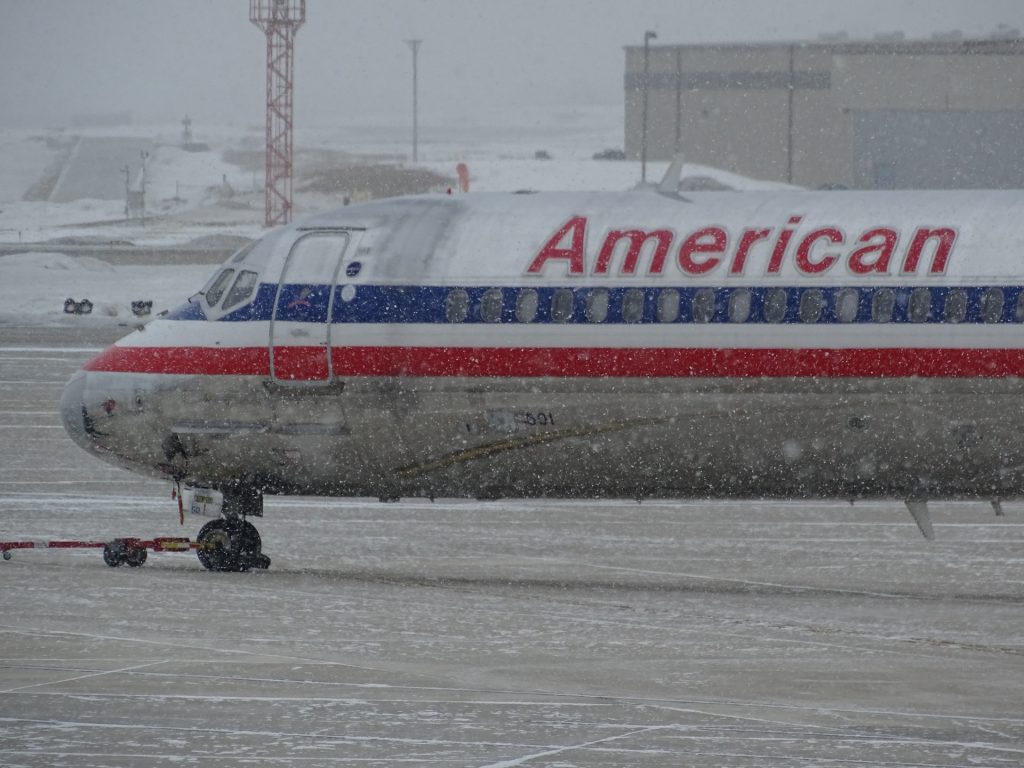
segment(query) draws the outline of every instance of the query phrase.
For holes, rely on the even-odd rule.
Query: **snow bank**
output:
[[[74,257],[59,253],[40,252],[0,256],[0,334],[3,322],[31,322],[44,325],[119,323],[144,321],[132,314],[131,301],[153,301],[153,314],[179,305],[201,288],[216,267],[209,265],[112,265],[100,259],[89,257]],[[94,307],[90,315],[67,315],[62,309],[67,298],[92,300]]]

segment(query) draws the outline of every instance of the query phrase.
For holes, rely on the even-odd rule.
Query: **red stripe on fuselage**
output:
[[[334,376],[499,377],[591,377],[671,378],[702,377],[863,377],[868,378],[933,377],[982,378],[1024,376],[1024,349],[881,349],[863,349],[545,348],[346,347],[332,349]],[[111,347],[85,365],[86,371],[168,374],[270,376],[269,354],[267,348],[143,347]],[[282,347],[274,350],[278,360],[289,360],[288,379],[322,379],[324,374],[322,348]]]
[[[267,347],[223,348],[191,347],[127,347],[111,346],[85,364],[84,369],[88,371],[145,373],[163,374],[240,375],[269,376],[269,352]]]

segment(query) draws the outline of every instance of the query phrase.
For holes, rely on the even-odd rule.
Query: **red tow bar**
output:
[[[66,540],[46,541],[0,541],[0,551],[4,560],[11,560],[13,550],[26,549],[70,549],[89,548],[102,549],[104,562],[111,567],[118,567],[125,564],[136,568],[146,562],[149,550],[156,552],[187,552],[199,548],[199,544],[186,537],[158,537],[150,540],[135,538],[120,538],[105,542],[99,541]]]

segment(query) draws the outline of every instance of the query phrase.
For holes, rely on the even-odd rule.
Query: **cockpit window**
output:
[[[220,300],[230,281],[235,272],[235,269],[225,269],[217,276],[205,293],[205,297],[207,302],[210,307],[216,306]]]
[[[253,292],[258,280],[258,273],[253,271],[243,270],[238,276],[224,301],[224,308],[227,309],[236,305],[249,298]]]

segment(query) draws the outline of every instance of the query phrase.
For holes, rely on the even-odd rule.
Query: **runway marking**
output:
[[[255,737],[316,739],[342,743],[380,743],[420,746],[466,746],[506,748],[550,748],[559,751],[584,747],[587,745],[578,745],[571,747],[556,747],[551,745],[524,743],[508,741],[469,741],[461,739],[441,739],[373,736],[335,735],[318,732],[309,733],[280,731],[190,727],[185,726],[53,720],[33,718],[22,718],[0,717],[0,723],[29,723],[39,725],[48,725],[64,729],[69,728],[138,731],[179,732],[198,734],[246,736]],[[676,727],[672,726],[652,726],[635,732],[599,740],[592,743],[598,743],[623,738],[650,730]],[[203,754],[203,759],[216,757]],[[237,760],[239,756],[232,754],[231,759]]]
[[[573,745],[569,745],[527,755],[517,758],[487,764],[480,768],[514,768],[535,759],[549,757],[571,751],[590,748],[596,745],[608,743],[661,730],[676,730],[678,726],[670,725],[668,726],[651,726],[604,738]]]
[[[155,662],[149,662],[122,668],[88,673],[58,680],[46,681],[38,683],[6,689],[0,689],[0,694],[7,694],[17,692],[22,692],[34,688],[55,685],[108,675],[131,672],[140,669],[153,666],[158,666],[167,663],[166,661],[159,661]]]
[[[64,429],[63,425],[52,425],[48,424],[44,425],[34,424],[0,424],[0,429],[8,429],[12,430],[23,429],[28,429],[32,430],[43,429],[62,430]]]
[[[793,733],[800,736],[802,731],[813,731],[814,735],[836,736],[845,741],[859,741],[882,742],[888,744],[918,744],[928,746],[969,746],[991,751],[1008,752],[1024,754],[1024,749],[1001,745],[972,742],[967,743],[945,740],[931,740],[898,736],[883,736],[875,732],[866,732],[848,731],[837,726],[803,723],[737,714],[729,712],[709,709],[683,708],[653,704],[645,705],[654,709],[687,714],[693,714],[711,718],[727,718],[733,720],[779,726],[794,729]],[[739,725],[735,726],[691,724],[686,727],[696,732],[713,730],[722,731],[745,731],[749,729]],[[790,733],[786,731],[768,730],[769,734]],[[995,734],[1004,738],[1006,734]],[[906,765],[901,761],[898,765]]]
[[[92,506],[104,508],[115,507],[131,509],[140,504],[167,503],[167,499],[163,496],[143,497],[138,496],[132,497],[119,494],[106,497],[100,497],[83,501],[77,494],[28,494],[21,496],[7,496],[0,499],[0,507],[23,506],[45,506],[57,504],[64,504],[73,501],[76,508],[92,507]],[[121,482],[122,478],[111,478],[108,482]]]
[[[238,648],[223,649],[209,646],[185,644],[179,641],[155,640],[98,634],[94,633],[53,630],[28,630],[8,625],[0,625],[0,632],[4,632],[31,637],[47,636],[87,638],[93,640],[115,641],[162,647],[170,646],[178,650],[203,651],[218,655],[278,659],[330,666],[384,674],[395,672],[384,668],[363,666],[341,662],[326,662],[316,658],[262,651],[249,651]],[[364,687],[394,687],[389,684],[373,685],[368,684]],[[449,690],[444,688],[431,689],[423,688],[427,690]],[[479,692],[489,692],[483,689]],[[503,690],[496,693],[505,693]]]
[[[93,485],[99,484],[104,485],[115,483],[122,484],[143,484],[147,481],[143,478],[134,478],[130,477],[126,478],[117,477],[104,480],[66,480],[58,481],[32,480],[28,481],[14,480],[6,480],[0,481],[0,486],[5,485],[31,485],[35,486],[46,485],[57,485],[64,486],[88,484]]]
[[[0,346],[0,356],[9,352],[18,353],[29,353],[33,352],[74,354],[79,353],[95,353],[103,351],[104,347],[57,346]]]
[[[71,360],[65,357],[46,357],[37,355],[29,356],[15,356],[4,354],[5,350],[0,350],[0,364],[7,361],[28,362],[36,363],[41,362],[68,363],[76,366],[79,361]]]

